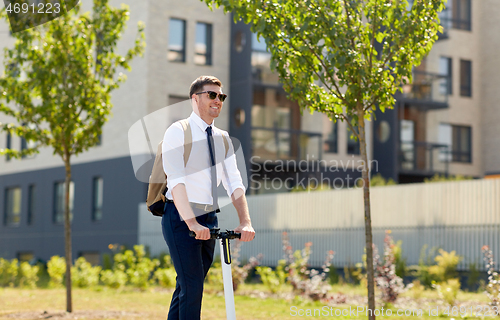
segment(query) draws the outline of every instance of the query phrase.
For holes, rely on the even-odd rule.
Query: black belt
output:
[[[213,205],[206,204],[202,204],[190,202],[189,205],[190,203],[191,208],[203,211],[207,213],[209,212],[213,212],[214,210],[214,209]],[[166,202],[169,203],[174,203],[174,201],[169,199],[166,199]],[[220,209],[218,208],[214,211],[217,213],[221,212],[220,211]]]

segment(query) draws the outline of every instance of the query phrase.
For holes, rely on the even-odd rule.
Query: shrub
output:
[[[334,255],[333,251],[328,251],[321,272],[315,269],[309,270],[308,262],[311,254],[311,250],[312,242],[306,242],[304,250],[297,250],[292,254],[293,250],[288,239],[288,234],[283,232],[282,240],[285,253],[286,261],[288,265],[285,269],[288,273],[288,282],[292,285],[294,292],[298,293],[315,301],[325,299],[329,299],[328,294],[331,287],[326,279],[329,272],[329,268]]]
[[[72,267],[72,281],[73,285],[78,286],[76,287],[84,288],[97,285],[99,281],[99,275],[102,268],[99,266],[95,266],[93,267],[90,263],[86,261],[84,257],[81,257],[76,260],[74,267]]]
[[[39,270],[39,266],[33,266],[28,263],[28,262],[25,261],[20,264],[19,271],[19,286],[21,287],[36,288],[37,281],[39,280],[38,274]]]
[[[412,295],[413,299],[417,300],[421,298],[425,290],[425,287],[421,284],[419,280],[414,280],[408,287],[409,290]]]
[[[18,274],[19,269],[18,260],[14,258],[10,263],[9,261],[2,258],[0,258],[0,286],[3,287],[9,286],[12,287],[15,285],[16,278]]]
[[[48,261],[47,266],[47,271],[50,277],[49,287],[58,287],[62,286],[63,282],[63,278],[66,271],[66,263],[64,258],[62,257],[56,256],[52,256],[50,260]]]
[[[278,292],[286,282],[286,279],[288,275],[285,270],[286,266],[286,260],[279,260],[278,265],[274,271],[272,268],[264,266],[256,266],[256,272],[260,277],[263,284],[273,293]]]
[[[488,284],[486,287],[486,294],[490,300],[490,306],[498,308],[500,307],[500,278],[499,274],[495,270],[495,264],[493,255],[492,250],[486,245],[482,247],[482,251],[484,255],[484,261],[486,262],[486,266],[488,275]]]
[[[480,272],[478,268],[478,264],[474,262],[469,264],[469,269],[467,283],[467,288],[472,291],[477,290],[477,288],[478,280],[480,276]]]
[[[262,258],[262,254],[258,254],[257,258],[251,257],[247,263],[240,267],[240,260],[239,262],[240,254],[241,243],[238,239],[234,243],[234,247],[231,248],[231,254],[232,258],[231,265],[232,270],[233,290],[236,291],[241,283],[243,283],[248,277],[250,271],[258,265],[259,265]]]
[[[460,289],[460,283],[459,279],[447,279],[449,280],[438,283],[436,283],[432,286],[437,290],[440,298],[447,302],[450,306],[454,306],[455,304],[456,298]]]
[[[220,289],[221,290],[223,290],[223,284],[222,269],[220,260],[216,261],[214,261],[210,269],[209,270],[207,275],[205,279],[205,282]]]
[[[118,289],[122,288],[127,282],[127,275],[124,271],[117,269],[119,270],[105,270],[101,271],[101,280],[104,284],[105,285],[111,288]]]
[[[161,268],[157,269],[154,273],[154,277],[158,282],[161,286],[167,288],[174,287],[176,283],[176,273],[175,268],[172,267],[168,268]]]
[[[384,303],[392,303],[396,301],[399,295],[404,289],[403,281],[400,277],[396,275],[396,269],[394,251],[395,246],[391,236],[390,235],[391,231],[387,229],[384,241],[384,257],[381,262],[376,246],[374,246],[374,256],[375,278],[375,282],[381,293],[381,298]]]
[[[176,272],[173,266],[170,255],[166,254],[161,254],[159,261],[159,267],[154,273],[154,279],[163,287],[167,288],[174,287],[176,283]]]
[[[419,261],[419,266],[410,266],[408,269],[410,275],[415,277],[421,282],[419,283],[423,285],[427,288],[432,288],[432,283],[437,281],[434,275],[430,274],[429,271],[430,266],[433,264],[433,257],[437,248],[435,247],[429,250],[429,255],[426,254],[427,249],[427,245],[424,245],[421,250]]]
[[[449,253],[439,248],[440,255],[436,256],[435,260],[438,264],[429,267],[429,274],[435,277],[438,280],[435,282],[446,282],[446,281],[457,277],[456,268],[458,264],[463,258],[460,256],[458,256],[454,250]]]
[[[117,271],[119,270],[123,272],[127,275],[127,281],[134,286],[141,289],[144,289],[148,287],[150,283],[150,279],[154,269],[159,265],[159,261],[156,259],[151,260],[150,258],[146,257],[146,252],[143,245],[134,245],[134,251],[130,250],[126,250],[122,253],[119,253],[114,256],[114,264],[113,271]],[[118,273],[116,277],[120,278],[121,274]]]

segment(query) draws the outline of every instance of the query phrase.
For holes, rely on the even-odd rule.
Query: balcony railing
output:
[[[417,141],[410,142],[400,142],[400,157],[399,165],[401,172],[406,173],[431,176],[437,173],[443,174],[447,174],[450,160],[450,154],[448,145]]]
[[[450,90],[450,80],[448,76],[434,73],[415,71],[413,73],[413,81],[411,84],[403,85],[403,92],[402,96],[406,99],[442,103],[447,103]]]
[[[321,133],[307,132],[298,130],[263,127],[252,127],[252,156],[257,156],[259,162],[267,160],[321,160],[322,156],[322,148],[323,138]]]

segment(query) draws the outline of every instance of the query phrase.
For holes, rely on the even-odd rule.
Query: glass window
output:
[[[27,223],[28,225],[32,225],[34,221],[35,207],[35,185],[30,185],[28,188],[28,210]]]
[[[471,0],[454,0],[452,1],[448,1],[448,5],[452,7],[448,9],[451,10],[452,20],[452,27],[456,29],[471,31]]]
[[[332,121],[331,127],[331,131],[328,133],[327,138],[325,141],[324,147],[324,151],[327,153],[337,153],[338,151],[338,122],[334,122]]]
[[[186,24],[185,20],[171,18],[169,27],[169,48],[168,57],[169,61],[181,62],[185,62],[185,44]]]
[[[95,177],[93,180],[93,206],[92,219],[95,221],[101,220],[103,215],[102,209],[103,205],[103,179],[100,177]]]
[[[347,154],[359,155],[360,153],[359,139],[355,138],[349,126],[347,124]]]
[[[196,64],[205,65],[212,65],[212,24],[197,22],[196,27],[195,57],[194,60]]]
[[[439,125],[439,130],[438,135],[439,143],[445,145],[449,146],[449,154],[445,156],[444,154],[440,156],[440,160],[443,160],[457,162],[464,162],[468,163],[472,162],[472,142],[471,131],[472,131],[470,126],[460,126],[443,123]]]
[[[472,62],[467,60],[460,60],[460,94],[461,96],[470,97],[472,96]]]
[[[471,127],[465,126],[452,126],[452,161],[457,162],[463,162],[470,163],[472,162],[471,151]]]
[[[63,223],[64,221],[65,189],[65,182],[57,182],[54,186],[54,214],[53,219],[54,223]],[[73,213],[74,193],[74,184],[72,181],[70,184],[69,206],[70,208],[70,220],[72,220]]]
[[[445,95],[445,94],[450,95],[452,94],[452,59],[447,57],[440,57],[439,64],[439,71],[440,75],[445,76],[447,77],[441,81],[440,86],[440,94]]]
[[[12,226],[17,226],[20,224],[21,214],[21,188],[17,187],[7,188],[5,191],[5,225]]]
[[[6,143],[6,147],[7,149],[11,149],[12,147],[12,136],[10,132],[7,132]],[[10,155],[6,155],[6,161],[9,161],[10,159]]]

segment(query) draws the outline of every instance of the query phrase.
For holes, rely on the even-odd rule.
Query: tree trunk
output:
[[[362,106],[358,106],[358,125],[360,144],[360,149],[363,163],[364,162],[362,174],[363,184],[364,207],[365,221],[365,234],[366,252],[367,274],[368,304],[369,312],[368,310],[369,320],[375,320],[375,304],[374,281],[373,249],[372,229],[371,222],[370,190],[369,171],[369,166],[367,154],[366,141],[364,111]]]
[[[71,168],[69,156],[66,156],[65,163],[66,174],[65,185],[65,206],[64,210],[65,222],[65,247],[66,269],[66,312],[72,312],[72,284],[71,277],[72,255],[71,227],[70,212],[70,194],[71,172]]]

